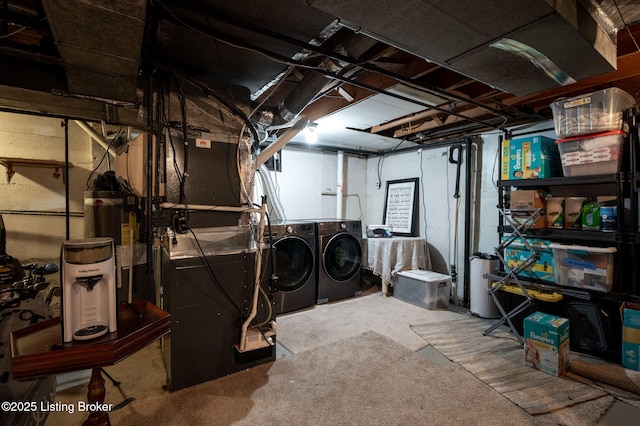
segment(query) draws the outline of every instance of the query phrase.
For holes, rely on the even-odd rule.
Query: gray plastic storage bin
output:
[[[451,285],[451,277],[446,275],[431,271],[421,270],[410,270],[398,272],[397,281],[394,287],[394,297],[401,300],[429,310],[449,307],[449,297]]]

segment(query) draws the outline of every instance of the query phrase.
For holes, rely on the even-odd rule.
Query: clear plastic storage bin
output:
[[[398,299],[429,310],[449,307],[449,299],[451,287],[451,276],[431,271],[421,270],[408,270],[397,273],[397,282],[394,286],[394,297]]]
[[[554,272],[556,284],[605,292],[611,291],[613,281],[614,257],[617,250],[613,247],[600,248],[575,245],[565,245],[553,243],[549,245],[553,252]]]
[[[602,132],[622,129],[623,111],[636,103],[631,95],[620,89],[614,87],[571,98],[560,99],[550,104],[553,114],[556,134],[561,137],[566,137],[598,132]]]
[[[563,173],[565,177],[590,175],[613,174],[620,170],[620,162],[622,155],[622,150],[626,135],[622,130],[613,131],[560,139],[556,141],[559,149]]]

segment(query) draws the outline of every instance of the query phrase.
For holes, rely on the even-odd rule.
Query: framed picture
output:
[[[418,200],[418,186],[419,178],[410,178],[407,179],[388,181],[386,189],[386,197],[383,216],[384,224],[392,227],[392,234],[400,236],[417,236]]]

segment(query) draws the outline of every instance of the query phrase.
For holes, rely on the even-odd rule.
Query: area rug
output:
[[[411,325],[412,330],[448,358],[461,366],[495,390],[532,415],[542,414],[587,401],[606,396],[605,392],[566,377],[555,377],[524,365],[523,350],[511,333],[498,329],[484,337],[483,332],[492,324],[479,318],[467,318],[433,324]]]
[[[411,425],[420,424],[457,425],[538,425],[537,421],[461,367],[453,363],[446,367],[439,366],[391,339],[378,333],[370,331],[315,349],[295,354],[282,359],[157,398],[139,399],[110,415],[113,425],[166,425],[179,426],[216,425]]]

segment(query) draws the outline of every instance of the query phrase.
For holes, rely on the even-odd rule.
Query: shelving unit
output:
[[[497,282],[496,287],[509,285],[510,290],[525,297],[521,304],[521,296],[502,291],[500,295],[503,299],[505,307],[516,306],[509,312],[503,308],[496,294],[492,294],[503,315],[494,327],[486,330],[485,334],[506,323],[519,338],[512,323],[521,324],[515,321],[511,312],[524,311],[531,302],[531,295],[538,291],[548,294],[558,294],[562,296],[558,303],[548,303],[535,299],[535,310],[549,310],[562,316],[568,316],[571,310],[575,313],[575,306],[590,308],[599,314],[608,343],[608,348],[579,348],[575,350],[619,361],[621,348],[621,325],[619,309],[623,301],[640,302],[640,208],[639,203],[640,181],[637,171],[640,141],[640,106],[625,111],[625,122],[630,134],[621,149],[622,159],[619,172],[612,174],[516,180],[498,180],[497,185],[499,192],[498,205],[499,223],[498,227],[499,241],[519,230],[503,214],[510,206],[510,192],[523,189],[538,189],[557,197],[585,197],[594,199],[598,196],[611,196],[617,209],[617,224],[611,232],[574,229],[541,228],[521,230],[523,241],[536,238],[566,245],[578,245],[590,247],[615,247],[613,286],[609,292],[559,285],[555,282],[515,275],[507,267],[486,277]],[[572,327],[572,333],[583,333],[583,337],[594,331],[586,318],[580,318]],[[505,249],[502,244],[496,249]]]
[[[548,228],[530,229],[526,231],[526,238],[540,238],[555,242],[597,246],[612,246],[618,249],[617,261],[614,268],[616,276],[613,293],[618,297],[640,297],[640,285],[636,284],[640,276],[636,266],[639,239],[637,230],[638,204],[637,192],[632,188],[631,173],[620,172],[615,174],[607,175],[549,178],[545,179],[515,180],[498,181],[501,205],[507,205],[511,190],[524,189],[541,189],[556,196],[585,196],[594,198],[600,195],[616,197],[617,217],[617,226],[615,232]],[[512,232],[510,225],[501,221],[498,231],[500,236]],[[621,271],[625,271],[624,280]]]

